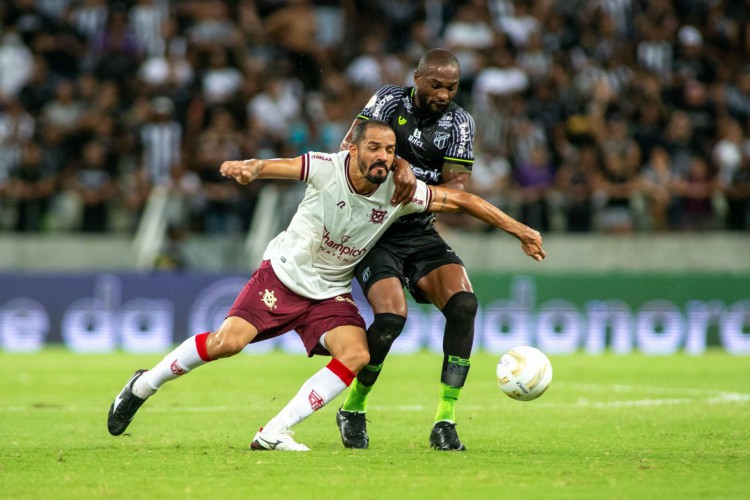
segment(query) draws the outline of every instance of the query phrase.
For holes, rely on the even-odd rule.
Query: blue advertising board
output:
[[[584,351],[594,355],[609,350],[623,355],[634,351],[649,354],[700,354],[714,344],[733,354],[750,355],[750,279],[743,275],[690,275],[618,274],[532,275],[484,274],[471,277],[480,305],[475,324],[475,348],[498,354],[515,345],[536,345],[552,355]],[[49,345],[62,345],[74,352],[99,353],[120,350],[136,353],[161,353],[189,336],[218,328],[249,276],[217,274],[120,273],[74,274],[0,273],[0,349],[7,352],[35,352]],[[443,315],[435,307],[409,302],[408,324],[394,345],[392,352],[406,354],[425,349],[442,353]],[[248,347],[248,353],[262,353],[275,348],[292,353],[305,352],[297,336],[292,334]],[[353,293],[368,325],[373,316],[356,284]]]

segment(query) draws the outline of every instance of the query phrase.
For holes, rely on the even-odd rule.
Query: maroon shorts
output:
[[[227,316],[241,317],[256,327],[259,333],[251,343],[258,342],[279,336],[294,329],[303,342],[310,357],[315,354],[324,355],[331,355],[319,344],[320,336],[336,327],[353,325],[365,329],[365,323],[351,294],[347,293],[327,299],[319,300],[305,298],[286,287],[277,277],[269,261],[264,261],[253,274],[236,299]]]

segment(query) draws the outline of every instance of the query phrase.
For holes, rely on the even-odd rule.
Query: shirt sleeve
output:
[[[403,94],[403,88],[391,85],[386,85],[378,90],[370,99],[362,110],[358,115],[357,118],[365,120],[372,119],[376,119],[387,122],[394,113]]]
[[[454,123],[451,132],[451,142],[444,154],[444,162],[455,163],[465,166],[470,171],[474,163],[473,146],[475,131],[475,126],[473,118],[469,113],[462,109],[458,109],[455,113],[454,118]]]
[[[302,166],[299,179],[307,184],[319,189],[324,189],[332,183],[335,178],[334,171],[335,167],[333,155],[327,153],[313,152],[309,152],[302,155]]]
[[[421,180],[417,180],[417,189],[411,201],[403,205],[401,209],[401,215],[423,212],[426,212],[432,201],[433,193],[427,184]]]

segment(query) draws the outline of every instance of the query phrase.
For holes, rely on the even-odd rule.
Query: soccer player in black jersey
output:
[[[434,213],[405,216],[390,228],[357,267],[355,275],[374,312],[374,320],[367,330],[370,362],[359,374],[337,416],[343,444],[350,448],[367,448],[369,443],[365,421],[366,400],[381,371],[385,357],[406,323],[407,304],[403,286],[407,287],[417,302],[433,304],[441,310],[446,319],[443,343],[444,356],[442,365],[440,398],[430,441],[431,447],[441,450],[466,450],[455,430],[455,405],[469,372],[477,300],[461,260],[443,240],[434,227]],[[462,190],[466,190],[473,163],[474,122],[470,114],[453,102],[459,83],[459,64],[454,55],[442,49],[432,49],[422,56],[414,73],[414,87],[385,86],[376,92],[355,120],[352,129],[362,120],[378,119],[389,123],[397,133],[396,154],[410,163],[415,176],[431,185],[439,184]],[[351,137],[351,128],[341,147],[348,148]]]

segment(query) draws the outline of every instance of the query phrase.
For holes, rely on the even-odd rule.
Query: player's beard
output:
[[[386,180],[388,173],[390,169],[387,164],[388,163],[378,161],[373,163],[368,166],[364,160],[359,160],[359,166],[360,170],[368,181],[373,184],[378,185],[382,184]],[[380,167],[385,170],[385,174],[379,174],[373,173],[374,167]]]
[[[429,102],[427,97],[419,93],[416,94],[417,107],[423,115],[428,115],[435,116],[442,115],[448,107],[450,101],[443,104],[439,104],[435,102]]]

